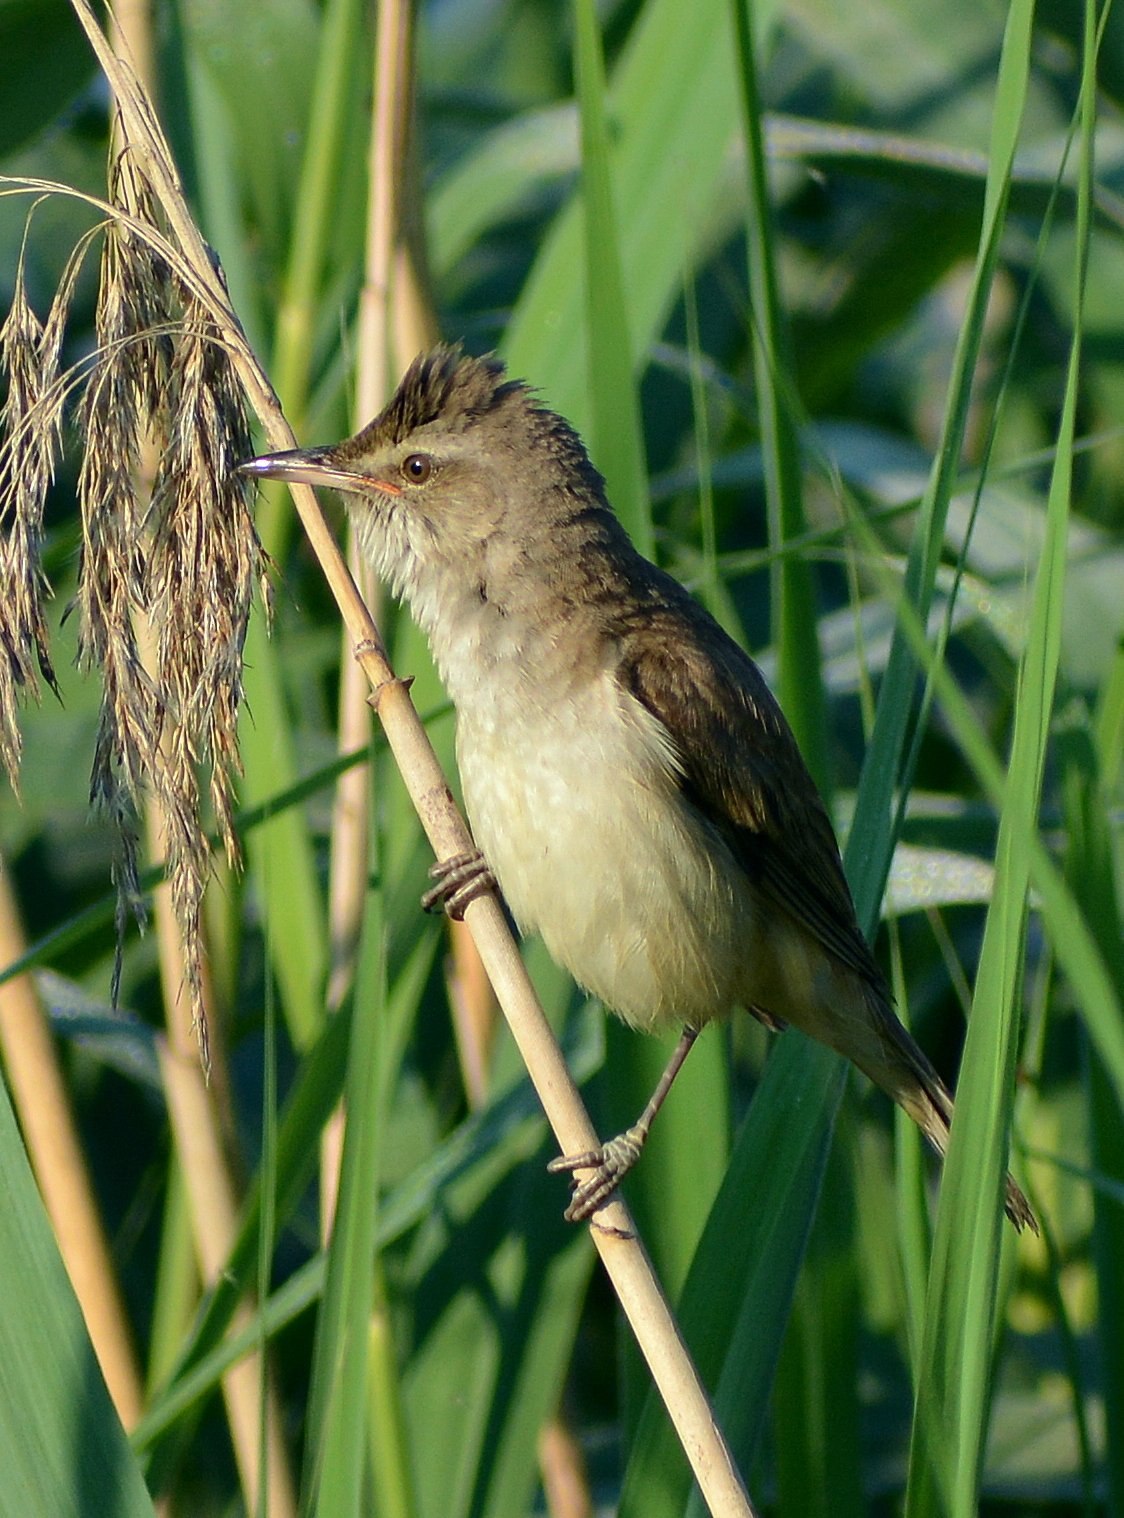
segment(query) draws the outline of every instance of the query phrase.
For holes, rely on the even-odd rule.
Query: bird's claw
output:
[[[568,1173],[573,1176],[571,1201],[563,1214],[567,1222],[580,1222],[588,1218],[609,1200],[624,1177],[637,1162],[647,1133],[636,1126],[624,1132],[595,1149],[573,1155],[561,1156],[549,1162],[547,1168],[550,1173]],[[579,1180],[575,1172],[587,1170],[591,1172],[584,1180]]]
[[[436,863],[429,870],[429,877],[438,882],[420,898],[424,911],[443,910],[452,920],[461,920],[468,905],[479,896],[497,889],[496,879],[480,850],[473,850]]]

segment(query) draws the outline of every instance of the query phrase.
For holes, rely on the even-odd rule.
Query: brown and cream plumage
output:
[[[686,1024],[680,1063],[699,1027],[741,1005],[772,1026],[790,1023],[851,1059],[913,1117],[935,1148],[943,1153],[953,1104],[948,1091],[894,1013],[885,980],[859,927],[831,824],[790,729],[758,668],[676,581],[638,554],[606,501],[603,483],[576,433],[492,358],[477,361],[445,347],[415,361],[386,410],[359,434],[335,447],[266,457],[248,466],[258,474],[331,485],[345,491],[364,551],[422,624],[456,709],[458,764],[475,839],[521,928],[541,934],[553,956],[608,1006],[636,1028]],[[634,1128],[592,1155],[570,1156],[558,1166],[595,1172],[577,1187],[569,1215],[584,1216],[601,1202],[637,1157],[658,1099]],[[1033,1221],[1028,1203],[1008,1176],[1005,1208],[1018,1227]],[[461,901],[474,869],[462,861],[450,887]]]

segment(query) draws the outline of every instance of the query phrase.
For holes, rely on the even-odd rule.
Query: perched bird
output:
[[[652,1119],[701,1026],[740,1005],[774,1028],[790,1023],[846,1056],[907,1111],[939,1153],[945,1150],[952,1108],[950,1093],[894,1013],[887,984],[860,929],[828,816],[791,731],[757,666],[673,578],[640,556],[618,521],[578,434],[492,357],[476,359],[444,346],[415,359],[386,409],[359,434],[335,446],[267,455],[241,466],[254,475],[332,487],[344,493],[363,552],[424,629],[457,715],[456,751],[467,813],[480,853],[445,863],[431,898],[457,914],[474,893],[497,882],[520,929],[541,934],[554,959],[633,1028],[685,1027],[674,1059],[638,1123],[597,1151],[557,1159],[551,1168],[593,1173],[575,1186],[567,1217],[586,1217],[604,1201],[638,1157]],[[1035,1223],[1027,1200],[1008,1176],[1005,1209],[1017,1227]]]

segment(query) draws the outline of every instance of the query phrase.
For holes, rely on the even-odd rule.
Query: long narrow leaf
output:
[[[692,253],[691,232],[701,224],[712,201],[737,124],[735,80],[729,30],[728,0],[698,0],[685,26],[681,0],[651,0],[642,10],[611,81],[609,94],[615,146],[614,185],[624,292],[634,355],[642,361],[677,295]],[[591,408],[585,385],[588,372],[584,320],[585,291],[577,274],[582,268],[580,212],[576,201],[560,216],[524,288],[505,337],[504,349],[516,373],[534,377],[557,407],[584,433],[590,429]],[[778,6],[769,0],[755,9],[760,35],[770,28]]]
[[[982,227],[976,265],[954,364],[952,382],[934,465],[923,500],[907,566],[904,599],[925,619],[931,599],[949,505],[957,478],[990,289],[998,258],[1013,165],[1028,87],[1033,0],[1016,0],[1009,10],[1000,67]],[[869,826],[870,820],[882,815],[900,766],[913,700],[916,660],[900,627],[895,633],[856,801],[856,824],[848,839],[847,861],[861,921],[870,926],[884,887],[894,841],[887,829]]]
[[[1020,668],[1006,800],[1000,821],[995,888],[987,919],[936,1226],[911,1452],[907,1507],[910,1518],[947,1512],[961,1518],[976,1512],[990,1389],[989,1380],[1003,1222],[1001,1204],[1012,1104],[1027,893],[1060,650],[1067,520],[1069,512],[1091,185],[1095,83],[1094,24],[1088,5],[1082,117],[1081,188],[1079,198],[1075,329],[1047,510],[1047,532],[1037,573],[1026,655]]]
[[[326,1518],[357,1518],[361,1514],[367,1431],[368,1326],[374,1300],[373,1259],[377,1217],[379,1138],[387,1113],[378,1098],[385,1079],[380,1056],[381,1031],[387,1020],[386,953],[382,890],[378,886],[368,893],[356,990],[345,1097],[346,1126],[335,1219],[329,1251],[327,1284],[319,1316],[309,1404],[309,1432],[302,1506]]]
[[[617,512],[641,552],[654,558],[654,535],[648,499],[642,425],[620,259],[617,216],[614,205],[611,145],[606,113],[604,70],[593,0],[575,0],[575,68],[580,109],[582,156],[582,180],[589,391],[593,405],[592,450],[604,475]]]
[[[23,1518],[83,1518],[94,1511],[118,1518],[153,1518],[153,1509],[136,1459],[130,1450],[102,1378],[75,1296],[64,1268],[29,1167],[5,1087],[0,1082],[0,1189],[5,1200],[0,1208],[0,1277],[4,1282],[5,1303],[0,1316],[0,1463],[3,1487],[2,1508]]]

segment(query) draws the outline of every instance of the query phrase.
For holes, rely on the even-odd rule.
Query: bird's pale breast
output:
[[[549,951],[580,983],[634,1026],[651,1027],[667,1022],[701,1022],[727,1011],[744,995],[746,965],[753,957],[757,913],[744,876],[716,834],[682,800],[665,736],[658,722],[605,671],[570,684],[563,698],[546,704],[527,689],[513,689],[509,677],[458,704],[458,763],[472,829],[521,928],[541,934]]]

